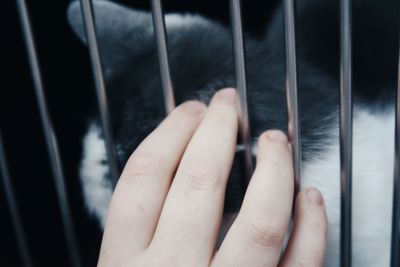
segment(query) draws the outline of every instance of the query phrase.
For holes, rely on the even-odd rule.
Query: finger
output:
[[[286,232],[291,213],[294,183],[292,164],[292,159],[286,136],[281,131],[269,131],[260,136],[258,145],[257,166],[254,174],[247,190],[243,204],[238,216],[228,233],[213,261],[213,266],[276,266],[278,262],[284,236]]]
[[[296,211],[293,232],[287,249],[281,262],[280,267],[300,266],[317,267],[322,266],[324,257],[327,229],[327,219],[322,196],[320,192],[312,187],[299,193],[296,202]]]
[[[236,91],[232,89],[225,89],[216,93],[201,124],[191,140],[183,157],[165,203],[155,235],[154,239],[150,247],[159,255],[163,253],[171,253],[169,244],[174,244],[172,249],[177,252],[181,260],[188,266],[193,266],[187,259],[195,260],[194,265],[207,265],[213,252],[223,210],[224,194],[228,175],[232,164],[236,146],[237,130]],[[203,259],[206,262],[198,262]]]
[[[110,205],[102,246],[102,251],[113,251],[114,258],[124,259],[123,255],[145,248],[149,243],[152,237],[172,178],[181,157],[192,135],[198,126],[205,111],[205,106],[199,102],[191,101],[185,103],[178,107],[145,139],[131,156],[127,163],[119,180]],[[108,266],[117,266],[113,264]]]

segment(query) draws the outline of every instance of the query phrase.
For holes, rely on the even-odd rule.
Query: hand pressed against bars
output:
[[[248,188],[241,210],[218,251],[214,250],[220,226],[226,185],[235,152],[238,123],[236,108],[236,92],[232,89],[225,89],[216,93],[208,108],[196,101],[187,102],[176,108],[141,144],[130,158],[122,174],[112,199],[109,211],[99,259],[99,266],[275,266],[321,266],[323,261],[327,226],[325,210],[321,194],[315,189],[305,189],[297,195],[293,233],[283,256],[280,260],[281,248],[291,214],[294,182],[290,149],[286,136],[281,131],[268,131],[260,136],[258,147],[257,166]]]

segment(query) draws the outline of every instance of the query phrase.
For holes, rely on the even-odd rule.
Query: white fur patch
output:
[[[186,28],[198,27],[200,25],[210,25],[212,22],[199,15],[193,14],[170,13],[165,15],[165,20],[166,28],[167,32],[170,32],[183,29]],[[150,30],[151,28],[152,30],[152,24],[151,26]]]
[[[252,144],[250,149],[252,154],[252,155],[256,156],[257,152],[257,142],[254,143],[256,144]],[[245,150],[245,145],[243,144],[238,144],[236,147],[236,152],[241,152]]]
[[[394,149],[394,110],[385,114],[373,114],[365,109],[355,109],[354,113],[353,138],[353,248],[353,266],[374,267],[382,267],[389,266],[392,201]],[[315,186],[322,192],[326,205],[329,224],[328,233],[328,240],[325,263],[324,267],[339,267],[340,199],[340,178],[339,145],[338,130],[331,135],[332,144],[321,157],[304,166],[302,187]]]
[[[184,26],[185,27],[189,25],[195,24],[197,22],[201,19],[199,16],[192,15],[172,14],[167,14],[166,16],[165,14],[165,18],[166,28],[167,26],[168,30],[175,29],[179,29],[179,28]]]
[[[80,175],[81,177],[86,205],[90,213],[94,215],[100,222],[102,228],[104,228],[106,215],[112,194],[112,188],[111,181],[109,177],[109,168],[107,164],[107,160],[104,140],[101,137],[101,129],[97,124],[92,123],[89,128],[88,132],[84,138],[83,143],[83,159],[81,163]]]
[[[180,14],[169,14],[165,16],[165,22],[168,27],[174,27],[172,28],[183,26],[181,25],[186,25],[188,22],[187,16],[184,16]]]

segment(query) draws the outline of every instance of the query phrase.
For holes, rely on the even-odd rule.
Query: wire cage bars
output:
[[[352,196],[352,86],[352,0],[340,0],[340,104],[340,149],[341,179],[341,241],[340,258],[341,266],[351,266],[352,224],[351,220],[352,208],[351,202]],[[40,67],[28,11],[25,0],[16,0],[37,100],[50,158],[69,255],[73,266],[81,266],[81,261],[76,240],[73,219],[69,210],[69,201],[66,192],[61,156],[58,148],[57,139],[47,107],[46,97],[42,81]],[[289,138],[292,145],[296,185],[296,189],[300,188],[301,174],[301,143],[298,102],[298,74],[296,48],[296,17],[295,0],[283,0],[286,61],[286,86]],[[119,173],[117,166],[109,113],[100,52],[98,47],[95,24],[95,16],[91,0],[80,0],[82,8],[82,15],[87,38],[101,120],[106,143],[107,156],[112,176],[116,184]],[[245,52],[245,46],[242,27],[241,0],[230,0],[229,9],[230,13],[236,83],[239,97],[240,123],[240,134],[245,146],[244,164],[248,174],[246,178],[250,177],[253,167],[251,156],[249,115],[247,106]],[[170,75],[167,45],[167,39],[164,15],[161,0],[151,0],[154,29],[165,108],[168,113],[174,108],[175,104],[172,80]],[[399,66],[396,106],[396,119],[394,185],[391,261],[391,266],[396,267],[400,265],[400,166],[400,104],[400,68]],[[2,173],[2,179],[15,230],[19,250],[25,266],[32,266],[29,248],[27,244],[12,187],[11,179],[8,170],[5,150],[0,135],[0,165]]]

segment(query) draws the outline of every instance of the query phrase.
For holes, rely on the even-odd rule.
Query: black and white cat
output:
[[[394,0],[374,1],[370,0],[354,1],[355,19],[355,46],[354,65],[355,71],[353,198],[353,267],[389,266],[393,180],[394,132],[394,90],[396,81],[397,41],[398,24],[394,14],[400,5]],[[326,202],[329,224],[328,242],[325,267],[339,266],[340,173],[339,168],[338,105],[339,101],[338,88],[338,42],[338,1],[298,0],[298,40],[300,87],[299,91],[303,155],[303,169],[302,186],[315,186],[321,190]],[[135,10],[107,1],[94,1],[96,24],[105,72],[110,105],[112,124],[120,168],[138,144],[160,121],[165,115],[153,34],[151,14]],[[199,99],[206,103],[217,89],[235,85],[230,30],[223,25],[197,15],[177,14],[166,14],[166,21],[171,69],[177,103],[190,99]],[[263,39],[246,37],[248,85],[248,98],[254,147],[261,132],[273,128],[287,130],[287,119],[284,80],[284,46],[282,9],[278,7],[273,18],[267,23]],[[98,119],[94,117],[83,140],[84,148],[80,171],[87,208],[99,220],[102,228],[112,192],[103,139]],[[238,158],[235,162],[228,186],[225,208],[225,213],[234,213],[238,211],[243,196],[240,179],[243,172],[240,159],[240,145],[238,145]],[[68,11],[68,18],[75,32],[85,42],[79,2],[73,2]]]

